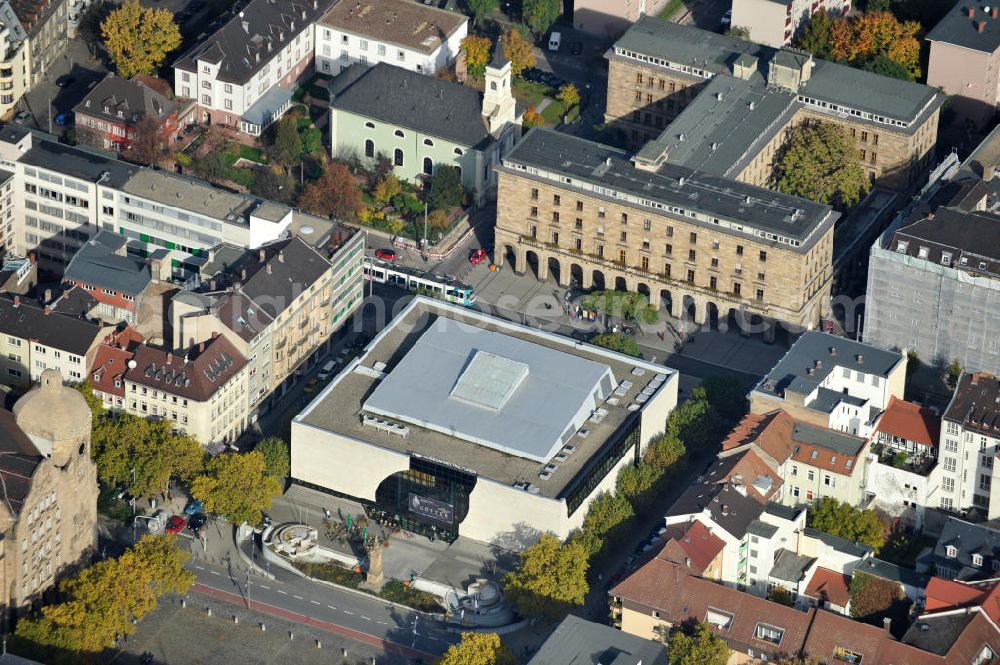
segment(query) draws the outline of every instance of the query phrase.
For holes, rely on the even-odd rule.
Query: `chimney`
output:
[[[272,268],[270,264],[267,264],[266,267],[266,272],[269,276],[272,272]]]
[[[989,165],[984,167],[983,176],[983,181],[989,181],[993,179],[996,173],[996,167],[993,165]],[[998,11],[995,7],[993,11]]]
[[[892,621],[893,620],[889,617],[884,617],[883,620],[883,627],[887,634],[891,632],[890,630]]]
[[[247,277],[246,269],[245,267],[241,269],[241,281],[246,281]]]
[[[209,282],[209,286],[211,291],[215,291],[217,289],[217,285],[216,281],[213,277]]]
[[[45,316],[49,316],[51,313],[51,308],[47,305],[45,305],[44,310],[43,309],[44,313]]]
[[[213,331],[211,335],[211,339],[213,340],[217,339],[220,335],[221,334],[217,331]]]
[[[836,356],[837,350],[835,346],[831,346],[829,350],[831,356]]]
[[[279,262],[284,262],[283,251],[279,251],[277,257]]]
[[[16,308],[20,306],[20,299],[19,295],[15,295],[13,299],[13,306]]]
[[[263,263],[266,259],[265,251],[262,247],[259,251],[259,261]]]
[[[692,566],[691,565],[691,560],[689,557],[685,557],[685,565],[688,567]]]
[[[984,32],[986,25],[986,23],[981,21],[982,22],[977,22],[976,27],[977,25],[977,32],[982,33]]]
[[[203,353],[205,349],[205,342],[203,341],[204,342],[200,342],[198,346],[199,352],[199,353]]]
[[[973,18],[975,15],[975,9],[973,6],[969,6],[968,8],[967,6],[967,14],[969,18]]]
[[[728,504],[722,504],[721,511],[721,515],[725,516],[729,514],[729,508]]]
[[[50,303],[52,300],[52,290],[50,289],[45,289],[44,294],[44,303]]]
[[[1000,7],[996,6],[992,6],[990,12],[990,16],[995,19],[999,17],[1000,15]]]
[[[863,364],[864,362],[864,357],[862,354],[858,354],[857,357],[857,363],[859,364]]]

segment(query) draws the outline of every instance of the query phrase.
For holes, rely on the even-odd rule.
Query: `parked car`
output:
[[[174,515],[169,518],[166,525],[165,532],[169,534],[176,534],[181,532],[185,528],[186,522],[185,518],[178,515]]]
[[[730,27],[732,20],[732,9],[728,9],[724,14],[720,22],[720,24],[723,29]]]
[[[204,506],[202,501],[191,498],[187,504],[184,510],[184,514],[190,515],[204,511]]]
[[[32,116],[30,112],[24,111],[19,111],[14,117],[14,122],[18,124],[25,124],[31,120]]]
[[[56,115],[54,119],[54,123],[58,126],[65,126],[68,122],[68,114],[61,113]]]
[[[194,533],[197,534],[207,522],[209,518],[203,513],[199,512],[190,516],[187,523],[187,528]]]
[[[376,249],[375,256],[380,259],[390,261],[396,260],[399,258],[399,254],[393,249],[380,249]]]
[[[478,248],[473,250],[470,254],[469,259],[470,263],[475,264],[480,264],[487,260],[487,255],[484,249]]]
[[[321,381],[326,381],[331,375],[336,367],[337,363],[335,360],[330,360],[323,365],[318,373],[316,378],[317,378]]]
[[[303,390],[304,393],[309,394],[313,393],[316,389],[316,387],[319,382],[319,377],[314,377],[310,378]]]

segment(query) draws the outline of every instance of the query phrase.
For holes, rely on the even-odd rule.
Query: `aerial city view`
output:
[[[1000,5],[948,0],[0,0],[0,605],[0,665],[1000,665]]]

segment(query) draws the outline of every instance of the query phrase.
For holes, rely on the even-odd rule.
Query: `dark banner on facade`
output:
[[[408,498],[408,506],[409,512],[419,516],[450,525],[454,523],[454,509],[453,505],[440,501],[424,497],[413,493],[409,493]]]

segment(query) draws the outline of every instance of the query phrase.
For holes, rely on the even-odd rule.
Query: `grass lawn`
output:
[[[515,98],[532,106],[537,106],[547,95],[549,88],[541,84],[529,82],[515,78],[512,85]]]
[[[668,3],[658,16],[661,19],[668,20],[676,14],[683,6],[683,0],[670,0]]]
[[[561,123],[565,109],[561,102],[553,99],[542,111],[542,115],[546,122],[546,124],[557,125]]]

